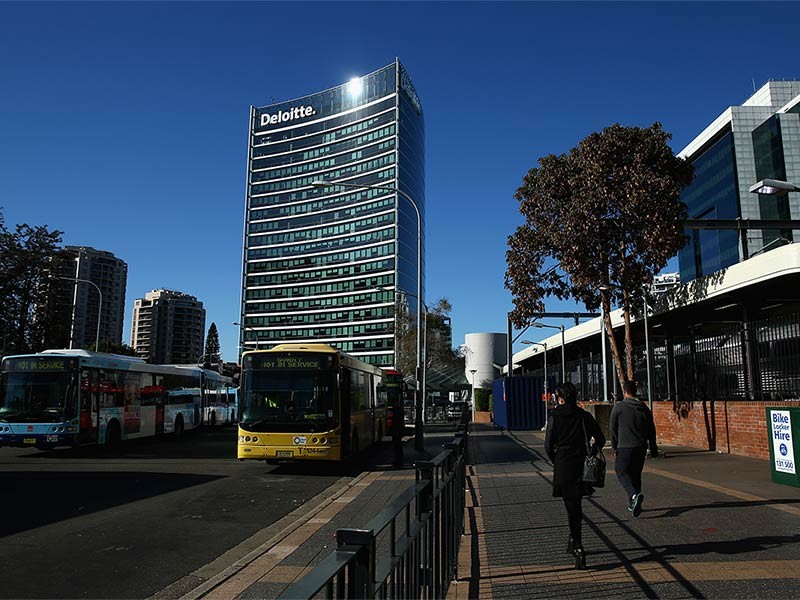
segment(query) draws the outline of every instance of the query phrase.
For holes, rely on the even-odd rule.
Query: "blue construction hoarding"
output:
[[[514,376],[495,380],[492,385],[494,422],[499,426],[509,430],[539,430],[546,424],[548,403],[543,401],[544,387],[543,376]]]

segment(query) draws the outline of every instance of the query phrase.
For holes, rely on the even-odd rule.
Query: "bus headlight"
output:
[[[257,443],[259,440],[259,438],[255,436],[252,439],[253,443]]]
[[[246,436],[244,441],[249,443],[251,441],[251,437],[250,436]]]
[[[313,437],[311,441],[312,441],[313,444],[317,444],[319,443],[319,439],[317,437]]]
[[[329,443],[328,442],[327,438],[322,438],[321,440],[321,444],[325,445],[325,444]]]

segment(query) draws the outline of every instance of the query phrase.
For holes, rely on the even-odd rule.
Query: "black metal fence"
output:
[[[757,320],[698,323],[690,327],[687,336],[651,335],[651,352],[653,397],[657,400],[688,401],[708,399],[743,399],[766,400],[800,399],[800,313]],[[576,360],[566,362],[567,379],[576,385],[581,400],[602,400],[602,357],[600,352],[592,352]],[[648,380],[644,345],[635,345],[633,351],[635,378],[640,384],[640,394],[646,397]],[[560,364],[548,364],[550,381],[560,380]],[[607,357],[609,376],[619,394],[610,351]],[[542,375],[542,368],[528,372]]]
[[[422,599],[445,598],[450,582],[456,577],[459,546],[464,522],[467,449],[468,441],[466,429],[445,445],[443,451],[431,460],[416,463],[416,480],[362,529],[337,529],[337,549],[300,580],[285,590],[280,599],[341,598],[418,598]]]

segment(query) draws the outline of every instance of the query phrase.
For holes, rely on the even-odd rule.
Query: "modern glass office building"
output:
[[[243,252],[243,270],[241,304],[241,345],[246,349],[271,347],[280,342],[324,342],[382,367],[396,364],[396,331],[395,290],[410,308],[416,308],[418,261],[417,213],[409,201],[393,190],[399,189],[411,197],[419,209],[424,233],[425,205],[424,166],[424,122],[421,104],[409,76],[399,60],[368,75],[312,95],[262,107],[251,107]],[[318,187],[313,184],[321,180],[365,187]]]
[[[800,182],[800,81],[769,81],[741,105],[729,107],[679,154],[694,164],[695,180],[681,193],[681,200],[686,203],[690,219],[745,219],[784,220],[800,218],[800,192],[773,196],[750,194],[750,186],[765,178]],[[694,230],[689,232],[689,242],[679,254],[680,280],[686,282],[732,265],[753,255],[793,241],[800,233],[789,230],[752,230],[740,239],[736,230]]]

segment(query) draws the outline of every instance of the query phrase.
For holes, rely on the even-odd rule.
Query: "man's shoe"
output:
[[[577,547],[574,549],[575,565],[575,569],[582,570],[586,568],[586,561],[585,550],[581,547]]]
[[[632,512],[634,517],[639,517],[642,511],[642,505],[644,498],[644,494],[638,492],[633,499],[632,507],[630,509]]]

